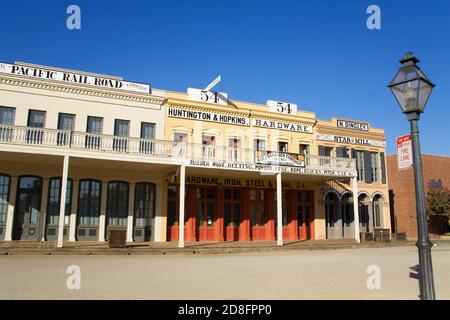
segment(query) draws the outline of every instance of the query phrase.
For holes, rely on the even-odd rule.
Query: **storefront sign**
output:
[[[209,185],[229,187],[238,187],[261,188],[275,188],[276,184],[275,180],[244,179],[238,178],[209,177],[205,176],[191,176],[187,175],[186,178],[186,184],[205,185]],[[305,189],[307,188],[312,189],[314,186],[310,184],[302,182],[284,181],[283,180],[282,185],[283,188],[294,189]],[[175,179],[174,183],[179,183],[179,181]]]
[[[405,136],[398,137],[397,140],[397,149],[398,167],[400,170],[405,169],[407,169],[413,166],[412,142],[411,136],[412,135],[403,135]]]
[[[268,174],[285,173],[300,174],[309,175],[330,176],[349,177],[353,177],[355,173],[351,171],[336,170],[330,169],[317,169],[288,166],[267,165],[259,164],[250,164],[238,163],[232,162],[232,163],[220,161],[200,160],[192,160],[192,159],[187,162],[186,166],[197,167],[203,167],[221,169],[230,169],[248,171],[252,171],[264,173]]]
[[[107,89],[111,89],[136,92],[141,93],[150,93],[151,89],[150,85],[146,84],[124,81],[115,79],[92,76],[81,74],[53,70],[19,65],[13,65],[4,63],[0,63],[0,73],[29,77],[68,83],[73,84],[85,85]]]
[[[228,105],[228,94],[226,93],[221,92],[207,91],[200,89],[192,88],[188,88],[187,92],[190,100],[199,101],[209,103],[224,105]]]
[[[377,147],[386,147],[386,142],[377,140],[373,140],[362,138],[349,137],[333,135],[321,134],[317,134],[316,137],[317,140],[330,141],[332,142],[343,143],[362,145],[372,146]]]
[[[296,154],[283,152],[263,151],[256,151],[256,163],[260,164],[264,164],[283,165],[301,167],[305,167],[305,156],[301,154]]]
[[[212,112],[202,111],[196,111],[183,109],[173,108],[168,108],[168,116],[171,117],[188,119],[195,120],[205,121],[218,122],[228,124],[240,125],[245,126],[249,126],[250,122],[249,118],[245,117],[228,115],[220,114]]]
[[[357,122],[351,121],[337,119],[337,127],[349,129],[351,129],[363,131],[369,131],[369,125],[366,123]]]
[[[290,103],[277,101],[269,100],[266,103],[269,108],[270,112],[285,114],[292,115],[297,115],[297,104]]]
[[[253,121],[253,125],[256,127],[259,127],[271,129],[276,129],[288,131],[307,133],[311,133],[314,131],[313,130],[312,126],[297,124],[281,121],[274,121],[255,118]]]

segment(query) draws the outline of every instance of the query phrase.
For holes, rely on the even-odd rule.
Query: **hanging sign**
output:
[[[343,128],[356,130],[363,131],[369,131],[369,124],[366,123],[358,122],[343,120],[338,119],[337,122],[337,127]]]
[[[398,169],[401,169],[399,170],[411,168],[413,164],[412,143],[412,140],[410,135],[403,135],[405,136],[398,137],[397,140],[397,149]]]
[[[361,138],[342,136],[323,134],[317,134],[316,137],[317,140],[330,141],[330,142],[343,143],[362,145],[364,145],[376,147],[386,147],[386,143],[384,141]]]
[[[305,155],[301,154],[296,154],[283,152],[263,151],[256,151],[256,163],[261,164],[265,164],[280,165],[300,167],[305,167]]]

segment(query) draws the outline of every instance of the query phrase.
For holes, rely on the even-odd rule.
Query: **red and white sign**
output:
[[[397,140],[397,149],[398,165],[398,169],[406,169],[412,167],[413,163],[412,144],[412,140],[410,135],[403,135],[405,136],[398,137]]]

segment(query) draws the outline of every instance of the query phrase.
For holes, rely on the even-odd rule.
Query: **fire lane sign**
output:
[[[411,168],[413,164],[412,143],[411,135],[403,135],[405,136],[398,137],[397,140],[397,150],[398,168],[399,170]]]

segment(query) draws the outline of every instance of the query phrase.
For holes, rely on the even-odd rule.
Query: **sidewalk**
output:
[[[330,250],[360,248],[378,248],[382,247],[415,246],[415,241],[409,241],[366,242],[357,243],[353,240],[341,239],[343,240],[316,240],[294,241],[285,241],[284,246],[277,246],[276,241],[228,242],[198,242],[186,243],[184,248],[178,248],[178,242],[158,242],[128,243],[126,248],[109,248],[107,242],[102,243],[96,242],[65,242],[63,248],[56,248],[56,241],[22,241],[0,242],[0,255],[59,255],[137,255],[143,254],[152,255],[183,254],[181,255],[204,254],[228,254],[251,253],[276,252],[285,252],[299,250]],[[448,242],[436,241],[439,245]]]

